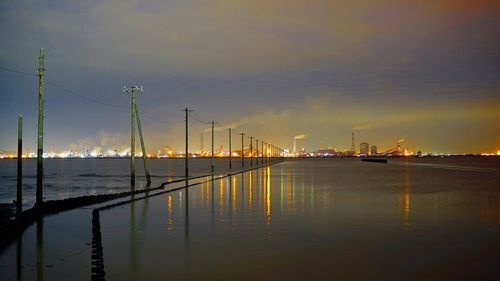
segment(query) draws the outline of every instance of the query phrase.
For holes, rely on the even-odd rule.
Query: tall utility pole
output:
[[[263,160],[265,161],[263,162],[267,164],[267,162],[269,154],[268,147],[268,145],[267,141],[264,145],[263,151],[265,151],[265,156]]]
[[[266,149],[265,147],[266,152],[266,156],[265,161],[268,165],[269,164],[270,156],[270,144],[268,143],[266,143]]]
[[[270,158],[269,162],[272,163],[273,159],[273,155],[274,151],[273,149],[273,145],[270,144],[269,146],[270,148]]]
[[[188,130],[188,121],[189,113],[193,111],[194,110],[188,110],[190,109],[186,108],[182,111],[185,111],[185,182],[186,188],[188,185],[189,169],[189,165],[188,158],[189,160],[188,153],[188,148],[189,142],[188,135],[189,137]]]
[[[18,217],[21,214],[22,210],[22,115],[18,115],[18,145],[17,166],[17,186],[16,209],[16,213]]]
[[[271,143],[269,146],[269,152],[270,150],[269,157],[269,163],[272,163],[273,161],[273,146]]]
[[[275,155],[275,148],[272,144],[271,149],[272,153],[271,154],[271,163],[274,159]]]
[[[264,152],[262,161],[267,164],[268,151],[267,148],[267,142],[265,142],[262,151],[263,149],[263,153]]]
[[[264,164],[264,154],[265,156],[264,147],[264,141],[261,141],[261,151],[262,151],[261,155],[262,153],[261,158],[261,164]]]
[[[276,147],[274,146],[272,146],[272,152],[273,152],[272,156],[273,158],[271,159],[273,162],[276,157]]]
[[[216,122],[212,120],[211,123],[211,141],[212,139],[211,148],[211,172],[213,175],[215,170],[214,167],[214,125]]]
[[[203,141],[204,143],[203,136],[204,138],[203,132],[203,130],[200,135],[200,154],[203,155],[204,145],[204,144]]]
[[[139,131],[141,146],[143,158],[143,163],[146,176],[147,180],[147,186],[151,186],[151,179],[148,166],[146,148],[142,131],[140,117],[138,109],[136,104],[134,104],[135,111],[137,122],[138,129]],[[141,88],[141,93],[142,91],[142,86]]]
[[[135,187],[135,117],[136,113],[135,106],[135,94],[140,92],[141,93],[143,92],[142,87],[134,86],[127,88],[124,85],[123,90],[123,94],[130,94],[131,96],[131,142],[130,151],[131,155],[130,170],[130,181],[131,187]]]
[[[272,145],[270,145],[270,161],[269,159],[270,163],[272,163],[274,155],[273,156],[274,150],[274,146]]]
[[[244,133],[240,133],[241,137],[241,141],[242,155],[242,167],[244,167],[244,135],[245,135]]]
[[[352,131],[352,135],[351,148],[350,146],[351,151],[354,155],[356,154],[355,143],[355,137],[354,128]]]
[[[227,130],[229,131],[229,169],[232,169],[232,149],[231,145],[232,141],[232,128],[228,128]]]
[[[45,72],[44,63],[44,50],[42,47],[39,51],[39,58],[38,77],[39,83],[38,106],[38,125],[37,148],[37,174],[36,197],[36,206],[41,206],[43,202],[43,152],[43,136],[44,102],[43,98],[44,86],[44,70]]]
[[[256,164],[258,167],[259,161],[259,140],[256,139],[255,142],[256,140]]]
[[[250,137],[250,165],[253,166],[253,137]]]

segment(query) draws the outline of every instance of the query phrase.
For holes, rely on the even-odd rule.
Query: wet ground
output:
[[[385,164],[361,162],[357,159],[314,159],[291,161],[213,181],[208,176],[205,183],[185,189],[148,198],[100,211],[103,262],[106,280],[404,280],[500,280],[500,238],[500,164],[498,158],[470,161],[464,158],[450,162],[423,160],[410,161],[395,160]],[[87,280],[91,279],[92,243],[91,207],[66,212],[45,218],[29,228],[21,238],[0,255],[0,280],[15,280],[20,273],[24,280],[68,280]]]

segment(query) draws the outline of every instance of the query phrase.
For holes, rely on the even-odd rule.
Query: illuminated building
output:
[[[360,144],[360,154],[364,155],[368,155],[369,153],[369,144],[365,142],[364,142]]]
[[[370,151],[370,155],[376,155],[377,153],[377,146],[371,146]]]
[[[352,134],[351,142],[350,153],[351,155],[355,155],[356,154],[355,147],[355,134],[353,129]]]

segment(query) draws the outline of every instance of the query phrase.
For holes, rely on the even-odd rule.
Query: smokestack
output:
[[[355,155],[355,137],[354,128],[352,131],[352,135],[351,150],[350,148],[351,152],[353,152]]]
[[[298,135],[294,136],[293,141],[293,148],[292,152],[295,154],[297,149],[296,146],[296,140],[299,139],[305,139],[306,137],[306,135],[302,134],[300,135]]]

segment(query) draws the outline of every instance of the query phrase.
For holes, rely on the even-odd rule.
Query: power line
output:
[[[99,101],[77,93],[55,82],[45,78],[45,81],[49,84],[63,91],[64,92],[74,96],[76,96],[89,102],[115,108],[124,109],[128,110],[128,106],[120,106]],[[0,67],[0,70],[16,73],[28,76],[32,76],[36,77],[37,75],[35,73],[31,73],[4,67]],[[161,121],[147,115],[146,116],[143,111],[142,116],[150,120],[155,122],[164,124],[167,123],[177,123],[179,122],[167,121]]]
[[[36,78],[36,74],[35,73],[31,73],[17,70],[9,68],[1,67],[0,66],[0,70],[2,70],[6,71],[20,74],[28,76],[35,76]]]
[[[206,121],[195,111],[191,112],[192,114],[192,115],[197,122],[204,124],[210,124],[210,122]]]
[[[81,98],[94,103],[99,104],[110,107],[125,109],[128,109],[128,107],[115,105],[102,102],[79,94],[54,82],[50,80],[46,79],[46,82],[70,94]]]
[[[52,85],[59,89],[68,93],[74,96],[76,96],[91,102],[103,105],[105,106],[119,108],[128,109],[128,107],[120,106],[115,105],[102,102],[98,100],[93,99],[77,93],[55,82],[45,78],[45,80],[47,83]],[[12,69],[10,68],[0,67],[1,70],[3,70],[28,76],[32,76],[36,77],[37,76],[35,73],[31,73],[23,71]]]

